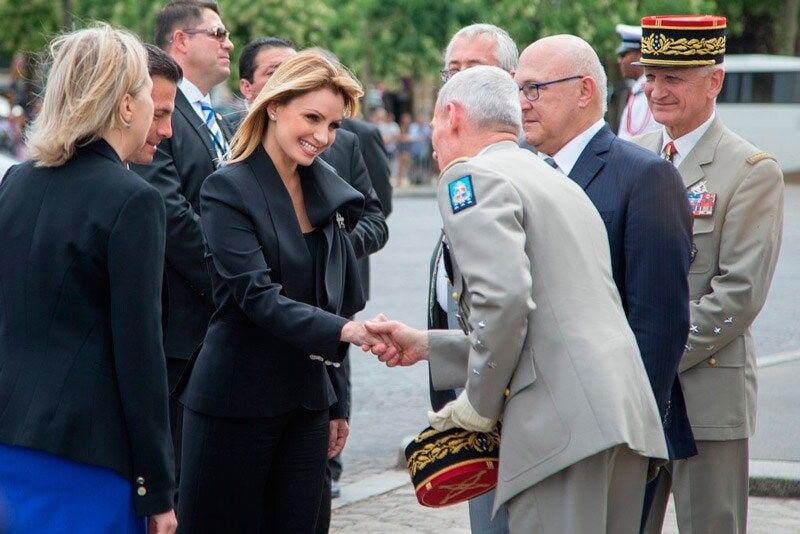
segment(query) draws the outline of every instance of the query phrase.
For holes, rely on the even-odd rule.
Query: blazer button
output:
[[[452,294],[452,296],[453,300],[457,301],[459,298],[459,293],[456,291],[455,290]]]
[[[716,365],[716,359],[714,357],[710,357],[708,361],[709,365],[713,366]]]
[[[136,491],[137,491],[137,495],[141,497],[145,496],[147,492],[146,488],[143,486],[139,486]]]
[[[510,389],[508,388],[507,387],[504,391],[504,397],[508,397],[510,394]]]
[[[143,485],[145,484],[145,480],[144,477],[140,476],[138,478],[137,476],[136,483],[139,485]]]

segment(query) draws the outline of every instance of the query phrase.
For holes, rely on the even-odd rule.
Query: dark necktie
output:
[[[561,170],[558,165],[556,161],[551,157],[547,156],[543,158],[544,161],[554,169],[560,172],[561,172]]]

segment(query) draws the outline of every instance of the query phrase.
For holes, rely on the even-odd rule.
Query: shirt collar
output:
[[[209,94],[203,95],[200,89],[185,77],[183,77],[179,83],[178,86],[181,90],[188,101],[194,105],[200,101],[210,104],[210,99]]]
[[[555,154],[552,156],[559,168],[564,174],[569,175],[572,169],[589,142],[605,125],[605,120],[601,118],[581,133],[571,140]],[[547,155],[540,152],[542,159]]]
[[[676,139],[671,139],[665,127],[663,128],[662,139],[661,155],[665,154],[665,147],[672,140],[676,149],[676,153],[677,159],[673,159],[673,163],[677,166],[691,151],[710,127],[716,115],[715,110],[708,119],[696,129]]]

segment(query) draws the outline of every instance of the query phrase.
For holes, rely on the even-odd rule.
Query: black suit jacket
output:
[[[365,164],[358,138],[355,134],[342,128],[337,133],[334,143],[321,155],[322,159],[328,163],[336,170],[337,174],[363,195],[365,199],[364,211],[359,221],[349,236],[359,262],[360,273],[364,289],[365,297],[369,300],[369,263],[368,256],[380,250],[388,240],[388,230],[381,204],[371,183],[371,177]]]
[[[617,138],[606,125],[589,142],[570,173],[570,177],[583,188],[596,207],[605,223],[609,240],[613,275],[630,325],[635,336],[663,420],[670,458],[686,458],[697,453],[686,411],[681,386],[677,375],[678,365],[684,351],[689,325],[689,296],[687,279],[691,253],[692,219],[684,185],[675,167],[647,150]]]
[[[3,251],[0,255],[0,442],[46,451],[74,461],[111,468],[133,483],[142,476],[147,494],[133,497],[138,515],[149,515],[171,509],[174,489],[172,448],[167,420],[167,385],[162,343],[160,295],[163,265],[165,216],[163,203],[157,191],[124,166],[114,150],[103,140],[79,148],[73,158],[60,167],[35,167],[32,161],[11,168],[0,186],[0,233],[3,237]]]
[[[161,141],[151,165],[131,165],[133,169],[161,192],[166,206],[167,222],[166,254],[164,282],[167,297],[164,346],[167,358],[186,360],[204,337],[207,325],[214,308],[211,293],[211,283],[204,259],[204,243],[199,214],[199,194],[202,183],[216,168],[216,154],[207,127],[179,88],[176,95],[175,110],[172,119],[173,137]],[[227,122],[218,115],[217,121],[226,140],[231,138],[231,130]]]
[[[340,128],[332,145],[321,156],[324,161],[328,162],[343,179],[364,196],[365,200],[364,210],[356,226],[348,235],[357,257],[360,276],[365,299],[369,300],[370,290],[369,267],[369,256],[382,248],[388,239],[388,230],[379,200],[372,186],[369,174],[360,149],[358,138],[354,133]],[[351,408],[351,395],[349,379],[344,367],[327,366],[329,376],[337,392],[339,412],[349,419]]]
[[[361,120],[344,118],[342,122],[342,128],[354,133],[358,136],[361,151],[366,164],[372,185],[381,203],[384,216],[388,218],[392,210],[392,186],[390,182],[390,171],[387,152],[381,135],[377,127]]]
[[[363,308],[364,301],[353,248],[345,233],[353,229],[363,208],[364,197],[341,179],[329,165],[318,159],[308,168],[300,168],[306,210],[312,225],[324,231],[323,255],[314,261],[310,257],[289,196],[280,177],[261,145],[247,160],[220,168],[204,182],[201,193],[202,224],[207,240],[209,268],[214,286],[214,299],[217,306],[202,347],[194,363],[180,399],[190,409],[211,415],[230,417],[268,417],[283,414],[299,406],[314,410],[331,408],[331,419],[344,417],[335,404],[336,396],[322,362],[309,358],[313,355],[340,362],[347,346],[338,340],[347,318]]]

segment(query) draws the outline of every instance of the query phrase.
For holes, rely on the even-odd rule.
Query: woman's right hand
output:
[[[373,334],[367,331],[363,322],[357,321],[350,321],[343,326],[340,338],[341,340],[362,347],[362,351],[366,347],[380,347],[381,351],[388,351],[395,352],[396,348],[394,343],[389,335],[379,335]],[[379,314],[370,321],[377,322],[387,321],[387,319],[383,314]]]
[[[148,523],[148,534],[175,534],[178,524],[174,509],[167,510],[169,511],[150,516]]]

